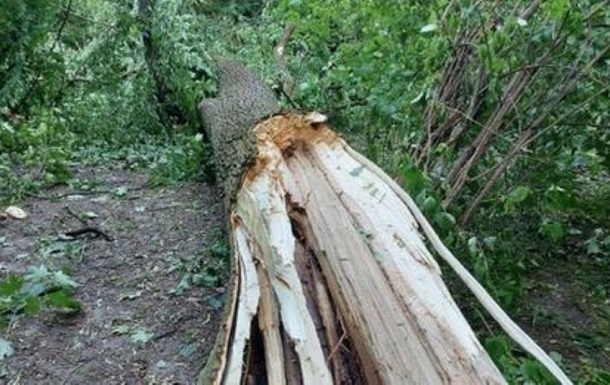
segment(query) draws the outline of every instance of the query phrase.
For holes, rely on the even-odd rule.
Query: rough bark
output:
[[[205,131],[214,148],[214,157],[217,169],[222,171],[222,183],[228,202],[232,199],[237,188],[239,180],[248,163],[252,160],[255,153],[255,140],[253,128],[257,122],[279,112],[279,104],[272,90],[261,80],[241,65],[220,58],[216,58],[219,82],[217,97],[203,100],[199,105],[199,109]]]

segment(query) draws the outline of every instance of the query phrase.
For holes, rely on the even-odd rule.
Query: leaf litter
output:
[[[146,176],[122,170],[80,169],[75,177],[93,179],[103,174],[98,193],[73,191],[65,186],[57,186],[21,203],[19,210],[9,209],[8,215],[21,220],[5,221],[0,228],[0,279],[16,274],[24,275],[45,268],[74,290],[74,297],[81,305],[76,313],[46,309],[36,315],[19,314],[12,317],[0,336],[0,383],[17,384],[193,384],[214,343],[224,300],[223,286],[227,272],[219,268],[218,255],[208,250],[221,241],[224,224],[221,202],[217,190],[203,183],[190,182],[180,187],[146,188]],[[210,270],[219,276],[201,285],[185,282],[185,272],[198,268]]]

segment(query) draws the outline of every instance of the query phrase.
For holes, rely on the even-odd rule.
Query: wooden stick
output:
[[[280,76],[281,90],[288,99],[291,104],[293,104],[291,98],[294,90],[295,82],[288,69],[284,57],[285,48],[296,26],[297,25],[291,23],[287,25],[277,45],[274,49],[274,57],[280,72]]]

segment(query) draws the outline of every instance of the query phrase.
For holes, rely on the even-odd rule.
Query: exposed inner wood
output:
[[[234,260],[225,320],[219,334],[217,345],[199,379],[199,384],[450,384],[504,384],[504,380],[454,302],[441,277],[440,269],[423,240],[424,234],[438,253],[462,279],[504,330],[551,371],[564,384],[572,383],[561,370],[501,309],[442,243],[413,201],[391,178],[370,161],[352,149],[327,125],[325,116],[315,112],[305,115],[294,113],[278,114],[279,106],[271,90],[244,66],[219,59],[219,92],[216,98],[203,100],[198,107],[214,151],[215,164],[222,173]]]
[[[391,188],[345,151],[346,144],[326,125],[297,114],[276,115],[256,126],[258,155],[255,162],[244,175],[233,212],[232,233],[240,268],[238,283],[240,288],[230,346],[226,348],[228,363],[218,383],[329,384],[504,383],[504,380],[479,343],[443,284],[438,266],[428,251],[419,233],[418,225],[409,210]]]

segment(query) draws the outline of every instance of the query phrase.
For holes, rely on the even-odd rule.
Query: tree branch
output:
[[[287,67],[287,65],[284,56],[285,48],[296,26],[297,25],[291,23],[287,25],[277,45],[273,51],[275,60],[280,73],[279,80],[280,86],[280,90],[294,108],[296,106],[292,99],[292,95],[294,91],[295,82]]]

